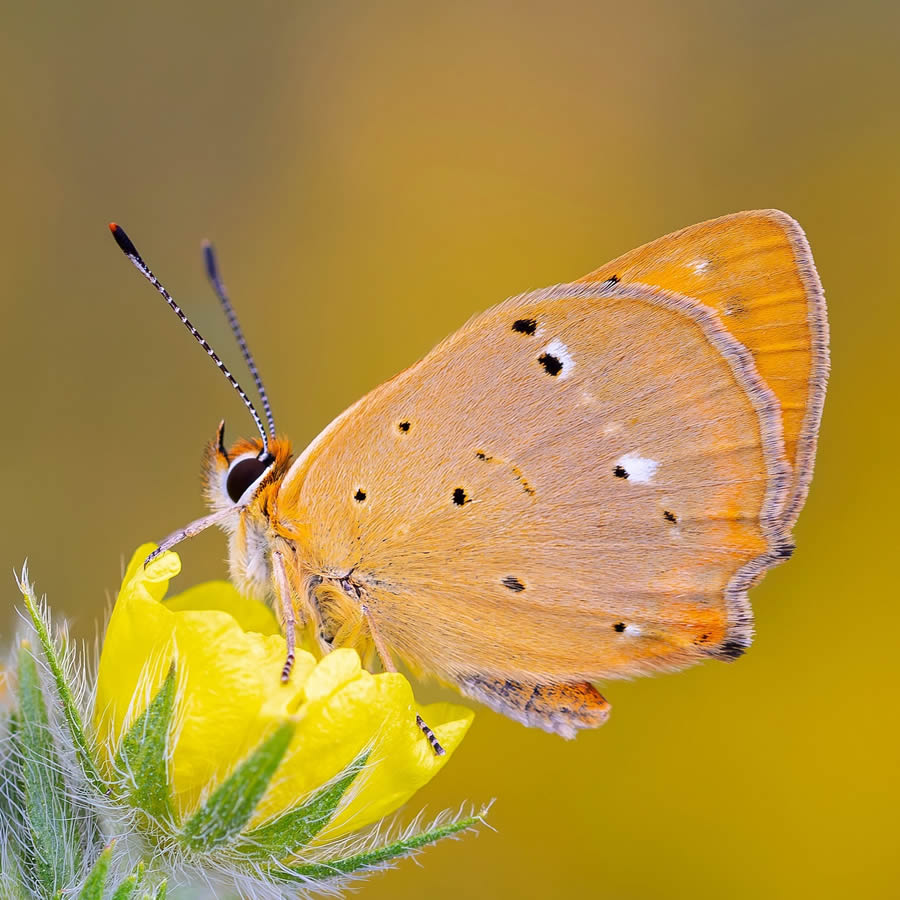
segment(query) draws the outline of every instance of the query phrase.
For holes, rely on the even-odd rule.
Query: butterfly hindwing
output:
[[[557,685],[678,668],[711,656],[732,658],[751,642],[751,615],[745,589],[784,554],[788,538],[780,515],[789,486],[778,402],[758,373],[750,354],[706,307],[674,294],[638,286],[584,283],[518,296],[478,316],[412,367],[366,396],[337,420],[297,459],[279,491],[280,526],[297,547],[297,566],[317,579],[353,585],[385,644],[413,666],[462,686],[506,681],[530,685]]]
[[[579,729],[597,727],[605,723],[610,713],[610,705],[594,686],[587,682],[569,683],[556,683],[544,685],[470,675],[456,684],[463,693],[499,712],[530,727],[535,727],[572,739]]]

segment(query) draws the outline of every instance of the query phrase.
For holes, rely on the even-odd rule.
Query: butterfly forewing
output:
[[[624,283],[640,282],[691,297],[717,311],[728,331],[750,350],[760,375],[780,401],[787,458],[793,469],[793,483],[787,495],[782,515],[788,528],[794,524],[806,497],[812,472],[828,370],[828,333],[824,296],[804,233],[794,219],[775,209],[743,212],[691,226],[631,251],[584,277],[582,281],[603,281],[615,275]]]
[[[710,655],[732,656],[750,641],[751,617],[744,590],[758,573],[777,560],[788,538],[780,516],[789,482],[778,404],[743,347],[701,304],[661,291],[624,285],[579,284],[522,295],[483,313],[404,373],[373,391],[330,426],[293,465],[279,493],[280,527],[293,538],[301,571],[335,582],[352,577],[384,642],[414,666],[459,683],[474,675],[550,683],[621,676],[686,665]]]

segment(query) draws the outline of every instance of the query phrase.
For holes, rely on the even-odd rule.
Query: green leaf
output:
[[[332,818],[341,799],[368,759],[369,753],[365,752],[348,765],[333,783],[316,793],[300,806],[259,827],[248,832],[242,836],[236,848],[243,856],[258,859],[284,859],[295,854],[305,847]]]
[[[385,846],[329,862],[302,865],[286,869],[273,868],[268,871],[269,876],[280,881],[295,882],[303,882],[310,879],[319,880],[353,873],[397,859],[425,846],[456,834],[483,822],[483,815],[465,817],[449,823],[431,828],[417,835],[400,839]]]
[[[132,873],[120,883],[112,895],[111,900],[132,900],[143,878],[145,869],[143,862],[140,862]]]
[[[79,895],[79,900],[102,900],[104,894],[112,852],[112,843],[101,852],[101,853],[91,870]]]
[[[207,852],[223,844],[240,832],[246,824],[264,793],[288,746],[293,735],[295,727],[293,722],[287,721],[282,724],[254,750],[214,792],[207,801],[184,826],[180,839],[186,849],[197,852]]]
[[[130,728],[121,742],[116,760],[116,769],[125,773],[130,785],[129,791],[131,803],[153,818],[162,821],[170,821],[172,817],[169,784],[169,734],[174,705],[176,685],[175,665],[173,661],[163,683],[146,709]]]
[[[28,835],[36,877],[47,897],[71,883],[80,864],[80,847],[72,808],[67,797],[54,743],[51,735],[49,719],[42,692],[36,665],[27,641],[20,645],[18,664],[20,722],[19,743],[21,751],[21,771]]]
[[[51,636],[50,626],[35,597],[33,587],[27,583],[27,571],[23,571],[19,585],[26,607],[39,640],[52,675],[74,746],[77,760],[86,779],[101,793],[107,793],[108,787],[98,771],[86,737],[80,712],[71,689],[64,675],[60,654]]]

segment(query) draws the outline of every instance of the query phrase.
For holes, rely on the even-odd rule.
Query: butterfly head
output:
[[[266,505],[274,498],[274,490],[289,468],[293,458],[291,443],[285,438],[275,438],[268,441],[268,447],[264,448],[261,439],[240,439],[227,448],[224,441],[224,421],[219,424],[215,438],[207,447],[204,471],[204,484],[207,501],[213,512],[233,508],[235,514],[234,525],[241,511],[254,508],[267,513]]]
[[[224,422],[221,422],[213,441],[207,447],[203,476],[206,499],[211,511],[217,515],[217,523],[229,534],[229,556],[232,578],[241,590],[251,595],[262,597],[269,593],[271,579],[267,553],[271,518],[275,510],[278,489],[292,462],[293,457],[290,442],[283,438],[269,439],[267,450],[260,439],[241,439],[227,447],[224,438]]]

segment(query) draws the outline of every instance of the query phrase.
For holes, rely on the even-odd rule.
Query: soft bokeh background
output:
[[[900,234],[898,5],[886,2],[643,2],[631,3],[31,3],[6,5],[0,43],[3,118],[0,255],[2,427],[0,565],[8,580],[0,623],[8,639],[15,591],[10,571],[28,556],[38,584],[81,637],[90,637],[132,548],[202,514],[198,472],[202,448],[224,414],[232,436],[253,431],[238,401],[171,314],[118,253],[104,227],[109,218],[122,222],[205,334],[240,371],[223,318],[204,282],[198,242],[215,239],[231,291],[268,382],[279,424],[301,446],[359,395],[410,363],[473,313],[513,293],[579,276],[620,252],[686,224],[744,208],[776,206],[792,212],[807,230],[830,301],[834,369],[812,494],[797,529],[798,553],[753,592],[759,634],[752,651],[735,665],[709,664],[682,674],[608,686],[615,713],[607,727],[569,744],[481,711],[470,737],[446,772],[422,797],[433,808],[496,797],[491,832],[428,852],[424,871],[409,863],[363,887],[362,898],[598,896],[612,898],[897,896],[898,705],[897,474],[897,341],[900,307],[894,273]],[[223,574],[224,537],[211,531],[181,549],[191,581]]]

